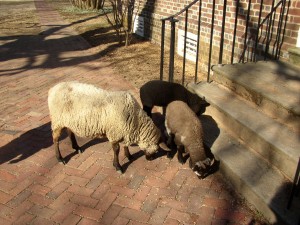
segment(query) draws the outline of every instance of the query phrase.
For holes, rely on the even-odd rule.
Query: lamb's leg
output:
[[[59,138],[61,134],[62,129],[58,128],[60,129],[54,129],[52,133],[54,146],[56,157],[58,161],[58,162],[62,162],[64,165],[65,163],[62,156],[61,155],[59,148]]]
[[[182,164],[184,164],[184,160],[183,156],[184,150],[184,146],[181,145],[177,147],[177,155],[178,161]]]
[[[122,168],[119,162],[119,156],[120,148],[119,143],[112,143],[112,146],[114,153],[113,166],[116,168],[117,172],[123,173],[123,172]]]
[[[151,119],[152,117],[152,113],[151,112],[153,107],[150,107],[143,105],[143,109],[147,114]]]
[[[130,162],[133,158],[131,154],[130,154],[128,146],[124,146],[125,155],[128,159]]]
[[[82,153],[82,150],[79,146],[76,140],[74,133],[68,128],[67,127],[67,132],[69,137],[71,141],[72,147],[75,151],[76,150],[77,153]]]

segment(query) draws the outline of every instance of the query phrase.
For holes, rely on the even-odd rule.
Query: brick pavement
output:
[[[102,61],[85,40],[76,34],[60,16],[57,12],[50,8],[44,0],[34,1],[42,32],[37,35],[23,35],[1,38],[0,75],[0,103],[1,107],[0,114],[0,224],[123,224],[258,224],[248,208],[239,203],[218,172],[202,180],[197,179],[194,173],[185,165],[179,164],[175,158],[170,160],[163,156],[148,162],[136,146],[129,148],[136,159],[130,163],[121,151],[120,161],[126,170],[125,174],[121,175],[115,171],[112,165],[113,152],[107,140],[91,140],[79,139],[79,144],[83,145],[84,153],[78,156],[71,150],[69,141],[64,138],[61,142],[62,154],[69,160],[66,165],[58,164],[52,145],[50,123],[47,106],[47,90],[59,81],[76,80],[94,84],[103,88],[113,90],[129,90],[137,96],[138,91]]]

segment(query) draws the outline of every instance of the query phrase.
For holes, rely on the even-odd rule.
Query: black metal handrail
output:
[[[264,61],[268,58],[279,59],[281,47],[283,43],[288,13],[290,5],[290,1],[286,0],[281,0],[275,6],[275,0],[273,0],[270,12],[261,20],[264,2],[265,1],[261,0],[258,19],[256,27],[252,23],[250,20],[251,14],[251,8],[252,2],[249,0],[246,15],[244,15],[246,19],[245,30],[241,37],[243,37],[243,46],[239,60],[239,62],[252,61],[258,61],[259,46],[264,47],[263,56]],[[163,80],[164,58],[165,32],[166,21],[171,22],[170,48],[169,69],[169,81],[173,82],[174,77],[174,65],[175,43],[176,24],[179,20],[178,17],[185,13],[184,22],[183,70],[182,73],[182,84],[185,80],[185,75],[187,39],[189,9],[197,3],[199,2],[197,40],[195,70],[195,75],[194,79],[197,83],[198,75],[198,69],[200,38],[202,6],[202,0],[194,0],[180,11],[168,17],[161,19],[162,23],[161,38],[161,54],[160,75],[160,79]],[[211,17],[209,50],[207,68],[207,81],[210,81],[210,75],[212,60],[212,54],[214,31],[216,25],[214,24],[215,16],[216,0],[213,0]],[[227,0],[224,0],[221,26],[221,30],[218,59],[217,64],[223,64],[224,40],[226,18]],[[237,34],[238,18],[240,6],[240,0],[236,1],[235,19],[233,31],[233,36],[231,52],[227,51],[231,54],[230,63],[234,64],[236,42]],[[276,19],[276,11],[280,8],[278,19]],[[273,48],[271,54],[269,48]],[[256,30],[253,32],[249,32],[249,30]],[[277,32],[275,35],[274,33],[277,27]],[[278,25],[274,25],[276,21]]]

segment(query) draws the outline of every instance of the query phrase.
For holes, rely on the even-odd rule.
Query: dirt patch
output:
[[[76,9],[70,5],[69,1],[65,0],[59,1],[47,0],[50,5],[60,12],[64,19],[70,22],[72,27],[81,35],[93,46],[93,50],[99,54],[102,60],[109,62],[114,69],[119,72],[122,76],[136,87],[138,88],[147,81],[160,78],[160,46],[142,38],[134,35],[131,42],[131,45],[127,47],[118,44],[118,40],[115,32],[108,23],[106,17],[100,12],[81,10]],[[177,56],[175,60],[174,78],[175,82],[181,83],[183,70],[182,67],[182,57]],[[186,73],[185,83],[194,81],[195,66],[189,63],[186,66]],[[168,80],[168,52],[166,52],[164,71],[164,79]],[[198,76],[198,80],[203,80],[204,76],[200,74]]]
[[[21,35],[39,34],[40,30],[38,19],[35,13],[35,7],[34,2],[28,1],[1,1],[0,14],[0,19],[1,23],[0,24],[1,36],[7,36],[23,34]]]

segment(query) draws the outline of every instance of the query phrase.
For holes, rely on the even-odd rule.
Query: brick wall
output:
[[[135,10],[137,14],[144,17],[144,35],[155,43],[160,44],[161,38],[161,19],[177,13],[193,1],[179,0],[137,0],[135,3]],[[206,65],[208,60],[209,46],[211,31],[213,0],[202,0],[200,43],[200,57],[199,55],[200,67],[207,71]],[[291,0],[289,11],[288,21],[286,27],[284,41],[281,48],[280,58],[288,58],[288,54],[287,49],[296,46],[300,21],[300,1],[296,0]],[[227,0],[226,17],[224,37],[224,48],[223,63],[230,63],[232,49],[234,26],[236,11],[236,1]],[[238,19],[236,32],[234,62],[239,61],[243,52],[244,42],[248,5],[249,0],[240,0],[238,14]],[[216,6],[214,16],[213,49],[212,60],[212,64],[218,64],[219,50],[224,0],[215,0]],[[249,17],[250,22],[248,26],[247,38],[246,42],[250,50],[253,43],[250,41],[255,39],[256,35],[256,29],[259,16],[260,0],[252,0]],[[198,13],[199,3],[196,3],[189,11],[189,21],[188,32],[197,34],[198,22]],[[263,0],[262,21],[271,10],[273,0]],[[185,13],[175,18],[180,20],[176,24],[177,28],[184,30],[184,23]],[[274,31],[269,52],[273,50],[272,46],[276,43],[277,22],[275,22],[273,29]],[[169,23],[166,23],[166,49],[168,46],[168,40],[170,27]],[[266,39],[267,32],[262,30],[259,37],[261,43]],[[265,45],[261,44],[258,47],[262,52]],[[246,58],[251,56],[251,52],[246,54]],[[276,17],[279,18],[279,9]],[[178,40],[177,32],[176,39]],[[277,4],[278,0],[274,2]],[[267,27],[265,24],[263,27]]]

